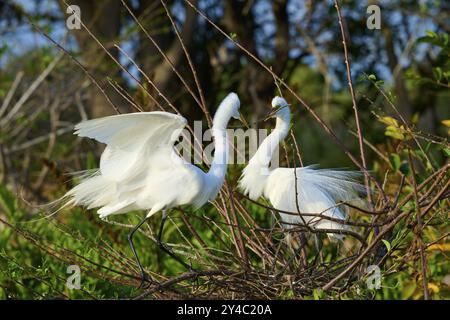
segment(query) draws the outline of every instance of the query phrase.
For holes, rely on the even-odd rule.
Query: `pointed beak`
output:
[[[248,123],[244,116],[240,111],[239,113],[239,119],[242,123],[244,126],[244,127],[248,129],[249,127]]]
[[[280,108],[277,108],[270,111],[270,112],[266,114],[266,115],[262,120],[263,122],[267,121],[275,116],[275,115],[279,109]]]
[[[275,116],[278,111],[284,107],[277,107],[275,108],[274,108],[267,114],[263,120],[263,121],[267,121]]]
[[[277,112],[286,107],[288,107],[291,105],[285,105],[283,106],[279,106],[275,108],[268,113],[263,120],[263,121],[267,121],[275,116]]]

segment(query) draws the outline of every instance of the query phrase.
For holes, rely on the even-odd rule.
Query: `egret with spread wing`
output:
[[[160,239],[166,219],[166,210],[177,206],[189,204],[197,209],[217,196],[224,181],[228,162],[228,146],[227,125],[231,118],[240,119],[239,107],[240,103],[238,96],[231,92],[220,104],[214,116],[212,130],[215,146],[215,154],[209,171],[205,173],[199,168],[185,161],[176,153],[174,146],[187,122],[182,116],[165,112],[142,112],[111,116],[82,122],[75,127],[75,133],[81,137],[89,137],[107,145],[101,156],[99,170],[84,179],[64,196],[67,201],[66,205],[83,205],[90,209],[99,207],[97,211],[101,218],[136,210],[149,210],[147,215],[129,233],[128,239],[142,276],[142,281],[145,281],[145,274],[133,244],[133,235],[144,223],[149,218],[159,211],[164,212],[158,236],[158,246],[186,267],[192,270],[192,268],[176,256]]]
[[[270,169],[269,166],[274,153],[279,145],[286,137],[290,129],[290,122],[291,118],[289,106],[285,99],[276,96],[272,101],[272,106],[275,110],[270,114],[276,116],[276,127],[262,143],[244,170],[239,182],[240,187],[246,195],[255,200],[262,196],[269,200],[274,208],[290,213],[280,213],[281,220],[286,229],[295,225],[308,224],[311,228],[322,229],[332,229],[337,231],[346,229],[344,224],[312,216],[303,216],[297,213],[319,214],[338,219],[345,219],[346,213],[345,208],[337,207],[337,202],[354,200],[364,187],[355,180],[360,172],[323,169],[316,169],[312,166],[295,168],[280,168]],[[337,233],[327,233],[330,237],[341,238]]]

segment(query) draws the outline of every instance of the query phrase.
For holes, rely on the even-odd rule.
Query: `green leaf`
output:
[[[433,43],[433,39],[427,36],[423,36],[425,37],[421,37],[417,39],[417,42],[420,43]]]
[[[314,300],[320,300],[323,296],[323,291],[320,289],[315,289],[314,288],[313,293]]]
[[[450,149],[448,148],[444,148],[443,151],[446,156],[446,157],[450,158]]]
[[[385,245],[389,253],[391,250],[391,246],[390,242],[384,239],[382,239],[383,244]]]
[[[435,32],[431,31],[426,31],[427,36],[431,38],[438,38],[438,36]]]
[[[435,67],[437,68],[433,68],[433,72],[435,79],[439,82],[441,81],[443,76],[443,72],[441,68],[439,67]]]
[[[399,127],[398,121],[397,120],[393,118],[388,116],[384,116],[384,117],[379,118],[379,121],[389,126]]]
[[[389,157],[392,167],[395,171],[398,171],[400,168],[401,163],[401,159],[399,155],[397,154],[393,153],[389,155]]]
[[[400,140],[404,140],[405,138],[405,137],[402,132],[391,126],[390,126],[386,129],[385,134],[387,136],[389,136],[395,139]]]
[[[406,284],[403,289],[402,292],[402,299],[405,300],[410,298],[414,293],[417,287],[417,285],[415,282],[411,282],[407,284]]]
[[[449,42],[449,35],[446,33],[445,33],[442,35],[443,41],[444,46],[447,46]]]

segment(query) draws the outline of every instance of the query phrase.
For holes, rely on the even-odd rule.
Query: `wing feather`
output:
[[[90,120],[82,122],[75,127],[75,133],[81,137],[87,137],[92,138],[107,145],[101,157],[100,164],[100,171],[103,176],[114,181],[122,181],[125,177],[130,180],[143,172],[147,165],[145,158],[158,149],[172,150],[174,142],[178,139],[181,132],[187,122],[185,118],[181,116],[164,112],[140,112],[113,116]]]
[[[86,121],[77,125],[75,133],[82,137],[88,137],[107,144],[100,160],[100,168],[94,176],[84,179],[64,196],[70,198],[69,203],[73,205],[84,205],[91,208],[101,207],[98,212],[102,218],[112,214],[124,213],[132,210],[151,209],[148,215],[153,214],[164,208],[179,205],[192,203],[196,205],[204,202],[201,196],[204,192],[204,174],[202,170],[184,161],[175,151],[174,144],[179,137],[187,122],[184,118],[178,115],[162,112],[145,112],[119,115]]]
[[[178,125],[183,128],[187,122],[185,118],[179,115],[165,112],[156,111],[154,112],[142,112],[117,115],[84,121],[76,125],[74,133],[81,137],[86,137],[91,138],[103,143],[108,144],[114,137],[118,138],[117,134],[121,132],[124,133],[132,133],[126,131],[143,126],[148,126],[157,125],[162,123]],[[122,140],[127,144],[131,141]]]

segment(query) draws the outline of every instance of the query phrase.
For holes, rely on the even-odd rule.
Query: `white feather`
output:
[[[276,209],[295,214],[280,213],[280,218],[286,228],[291,228],[295,224],[306,224],[313,228],[322,229],[345,230],[346,226],[340,223],[311,216],[301,216],[296,213],[319,214],[338,219],[346,219],[347,209],[343,206],[336,206],[339,201],[351,201],[358,199],[358,195],[365,189],[356,179],[361,176],[359,172],[327,169],[316,169],[312,166],[299,168],[279,168],[269,169],[270,160],[280,142],[284,140],[290,129],[290,114],[287,102],[283,98],[275,97],[272,102],[272,106],[279,108],[276,114],[277,120],[276,127],[272,132],[262,143],[244,170],[239,182],[240,189],[251,198],[255,200],[262,196],[269,200],[272,206]],[[339,234],[329,233],[329,237],[342,238]]]
[[[294,213],[319,214],[339,219],[345,219],[347,214],[346,206],[335,206],[338,202],[342,201],[346,202],[353,201],[358,198],[358,194],[363,188],[354,178],[360,174],[357,172],[322,169],[315,169],[311,167],[305,167],[301,168],[278,168],[272,171],[265,186],[264,195],[271,203],[276,208],[285,211]],[[289,229],[292,225],[289,224],[301,224],[305,222],[311,227],[318,229],[328,229],[341,230],[346,229],[345,226],[339,223],[311,216],[306,216],[292,215],[284,213],[280,213],[281,219]],[[340,238],[338,234],[329,233],[329,236]],[[295,185],[296,180],[297,188]]]
[[[198,208],[216,196],[222,184],[226,171],[226,164],[214,164],[207,174],[197,167],[184,161],[174,150],[174,146],[187,122],[182,116],[164,112],[143,112],[112,116],[83,122],[75,127],[75,133],[82,137],[88,137],[107,144],[100,160],[100,168],[92,174],[82,177],[82,181],[63,196],[68,205],[81,205],[91,208],[99,208],[98,213],[103,218],[109,215],[128,212],[134,210],[149,209],[148,217],[163,209],[188,204]],[[230,119],[238,113],[239,101],[237,95],[232,93],[227,96],[218,109],[219,117],[214,119],[214,126],[218,128],[215,135],[216,156],[221,158],[220,151],[227,150],[228,146],[226,127]]]

